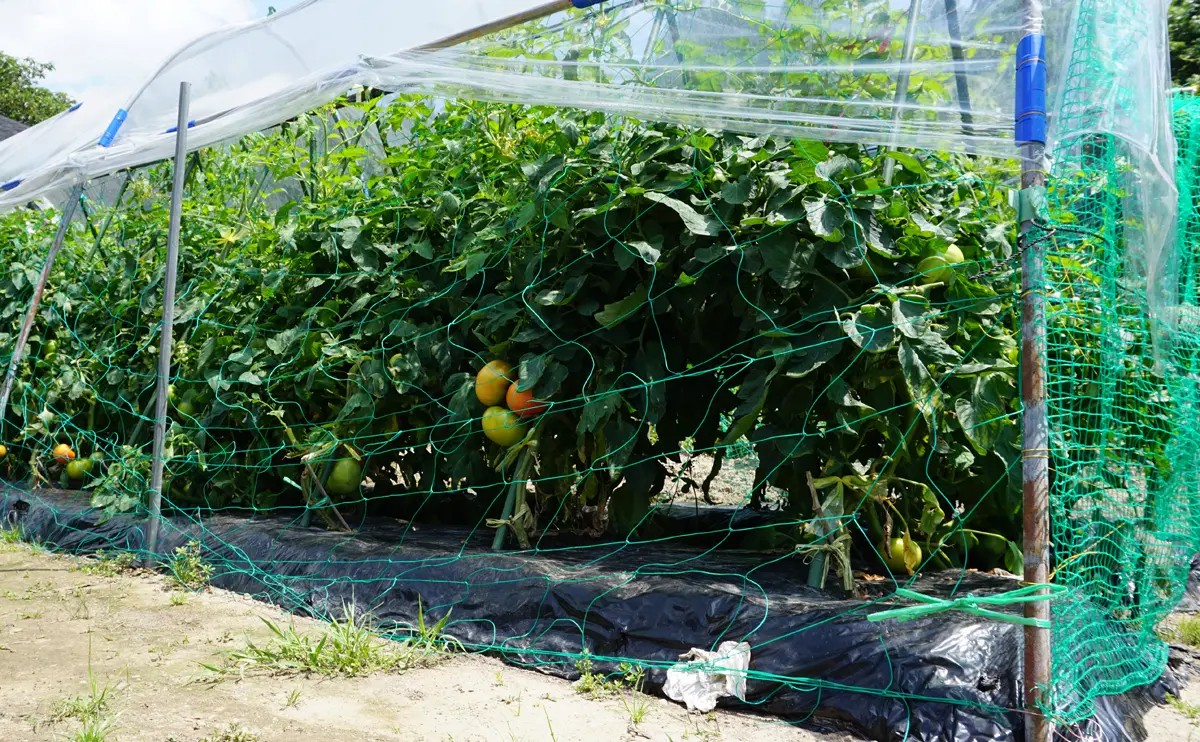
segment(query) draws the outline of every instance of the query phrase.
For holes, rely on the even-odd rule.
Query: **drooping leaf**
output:
[[[916,158],[909,154],[897,151],[888,151],[881,156],[881,159],[891,159],[901,165],[907,171],[916,175],[923,181],[928,179],[928,173],[920,162]]]
[[[978,453],[985,454],[992,450],[1006,421],[1006,415],[1002,396],[1009,384],[1009,376],[998,371],[977,376],[969,398],[961,397],[955,401],[955,410],[958,421],[967,438]]]
[[[941,411],[943,395],[916,350],[910,344],[907,338],[900,340],[898,356],[903,377],[913,402],[932,427],[932,418]]]
[[[669,208],[679,215],[687,229],[694,234],[708,236],[715,236],[720,234],[721,226],[719,222],[700,214],[691,206],[679,200],[658,192],[648,191],[642,195],[646,199],[660,204]]]
[[[920,338],[929,331],[928,318],[931,314],[929,301],[921,295],[912,294],[896,297],[892,302],[892,320],[898,332],[905,337],[912,339]]]

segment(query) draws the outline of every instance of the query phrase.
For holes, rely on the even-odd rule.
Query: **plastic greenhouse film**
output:
[[[425,89],[440,94],[600,109],[622,114],[757,133],[798,134],[822,139],[1012,156],[1015,45],[1021,34],[1021,0],[830,4],[812,0],[609,2],[592,9],[563,11],[437,52],[416,52],[512,16],[535,15],[545,0],[450,0],[413,18],[412,8],[367,0],[312,0],[275,16],[202,36],[173,55],[150,80],[117,105],[89,106],[0,144],[0,182],[21,182],[0,196],[0,209],[60,189],[79,177],[92,178],[169,156],[178,82],[192,82],[195,126],[188,147],[199,148],[279,123],[336,97],[356,85]],[[1078,4],[1071,0],[1046,6],[1050,70],[1061,70]],[[912,7],[914,49],[902,48]],[[96,146],[106,129],[113,139],[107,147]],[[370,23],[346,25],[346,18],[371,18]],[[119,127],[110,126],[119,110],[126,112]],[[908,92],[897,102],[897,87]]]

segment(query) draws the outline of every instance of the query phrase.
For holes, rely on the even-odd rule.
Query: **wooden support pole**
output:
[[[1043,287],[1044,259],[1043,246],[1028,241],[1035,230],[1034,211],[1026,204],[1021,215],[1020,240],[1022,249],[1021,340],[1021,363],[1023,422],[1023,534],[1024,580],[1031,584],[1045,584],[1048,580],[1049,550],[1049,453],[1046,384],[1047,349]],[[1026,713],[1026,742],[1051,742],[1053,725],[1041,712],[1042,690],[1051,686],[1051,629],[1028,625],[1024,631],[1023,691]],[[1043,142],[1020,142],[1022,194],[1041,192],[1046,183]],[[1042,0],[1024,0],[1024,35],[1041,35],[1043,29]],[[1025,603],[1025,616],[1049,624],[1051,612],[1049,599]]]

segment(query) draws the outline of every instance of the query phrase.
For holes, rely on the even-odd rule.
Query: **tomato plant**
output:
[[[806,476],[841,484],[846,512],[863,514],[864,553],[905,530],[928,556],[939,550],[960,563],[970,549],[955,540],[965,517],[987,522],[979,531],[1012,540],[1019,531],[1019,463],[1012,272],[984,272],[1011,256],[1013,215],[985,165],[961,157],[882,154],[853,146],[645,124],[577,111],[400,97],[332,107],[194,157],[184,207],[168,472],[169,500],[180,507],[261,509],[302,503],[317,476],[349,507],[472,523],[494,514],[505,480],[504,451],[485,437],[484,409],[497,403],[536,412],[504,433],[537,427],[531,512],[539,527],[650,536],[657,525],[647,515],[683,458],[748,443],[757,459],[748,505],[765,508],[768,486],[782,492],[782,518],[795,525],[815,516]],[[93,220],[111,219],[104,233],[76,224],[46,298],[38,332],[58,348],[22,370],[25,384],[5,422],[26,449],[45,447],[64,434],[116,459],[87,482],[98,507],[134,509],[144,496],[151,435],[169,168],[157,165],[131,174],[108,209],[92,208]],[[14,338],[37,255],[54,226],[43,214],[20,212],[0,218],[0,233],[13,255],[1,281],[0,342]],[[345,442],[362,452],[354,466],[335,463]],[[881,169],[889,156],[899,163],[893,187],[883,185]],[[478,369],[493,369],[481,397]]]

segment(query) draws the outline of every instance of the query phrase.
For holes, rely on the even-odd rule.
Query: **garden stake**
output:
[[[149,569],[153,564],[160,527],[164,464],[165,434],[172,351],[174,312],[182,203],[186,169],[188,114],[190,99],[190,82],[180,82],[173,183],[170,206],[170,214],[162,306],[162,323],[156,394],[156,403],[152,457],[151,485],[149,509],[150,515],[147,531],[145,565]]]

